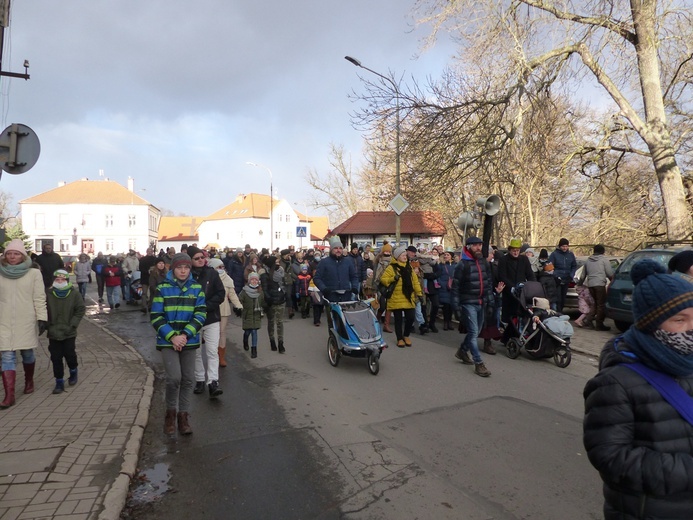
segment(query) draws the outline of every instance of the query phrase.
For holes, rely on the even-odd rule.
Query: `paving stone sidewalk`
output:
[[[59,395],[52,395],[54,381],[46,336],[40,338],[41,346],[36,352],[35,393],[23,395],[24,377],[21,361],[17,372],[16,405],[0,412],[0,520],[30,519],[117,520],[126,500],[130,480],[135,473],[141,441],[148,419],[155,376],[137,352],[119,338],[86,317],[80,325],[77,341],[77,352],[79,360],[79,382]]]

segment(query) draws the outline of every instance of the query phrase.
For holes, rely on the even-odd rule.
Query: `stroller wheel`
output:
[[[377,375],[379,372],[379,355],[373,352],[371,352],[368,357],[368,366],[369,370],[372,375]]]
[[[554,349],[553,355],[554,361],[557,366],[561,368],[565,368],[570,364],[572,357],[571,351],[565,346],[561,346]]]
[[[515,359],[519,356],[520,352],[520,345],[516,338],[512,338],[507,341],[506,347],[506,353],[507,357],[511,359]]]
[[[330,364],[334,367],[338,366],[341,354],[340,353],[336,338],[330,333],[328,340],[327,346],[328,352],[328,357]]]

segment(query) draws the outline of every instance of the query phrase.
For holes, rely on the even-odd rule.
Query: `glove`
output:
[[[40,336],[47,330],[48,326],[47,321],[43,320],[37,320],[39,335]]]
[[[237,317],[241,317],[242,315],[242,308],[234,308],[234,313]]]

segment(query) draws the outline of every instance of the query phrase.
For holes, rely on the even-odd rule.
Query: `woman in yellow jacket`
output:
[[[397,279],[393,294],[387,301],[387,308],[394,313],[395,321],[395,332],[397,339],[397,346],[401,348],[412,345],[409,335],[413,329],[413,324],[415,317],[415,306],[417,298],[422,297],[421,285],[408,260],[405,246],[398,246],[394,250],[391,262],[380,277],[380,284],[388,286]]]

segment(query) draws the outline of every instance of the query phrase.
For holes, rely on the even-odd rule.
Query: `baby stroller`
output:
[[[367,358],[369,371],[375,376],[379,373],[379,359],[383,349],[387,347],[383,339],[380,324],[374,313],[369,301],[330,302],[325,299],[329,331],[329,338],[327,343],[329,363],[336,368],[342,356],[361,358]]]
[[[522,346],[532,358],[547,358],[552,357],[556,365],[561,368],[567,367],[571,361],[570,338],[573,333],[572,327],[568,322],[568,316],[560,315],[549,309],[548,300],[545,299],[543,285],[539,282],[533,282],[529,281],[519,285],[511,291],[520,304],[520,314],[512,318],[512,323],[507,325],[514,328],[515,336],[510,338],[506,345],[506,355],[513,360],[518,357]]]

